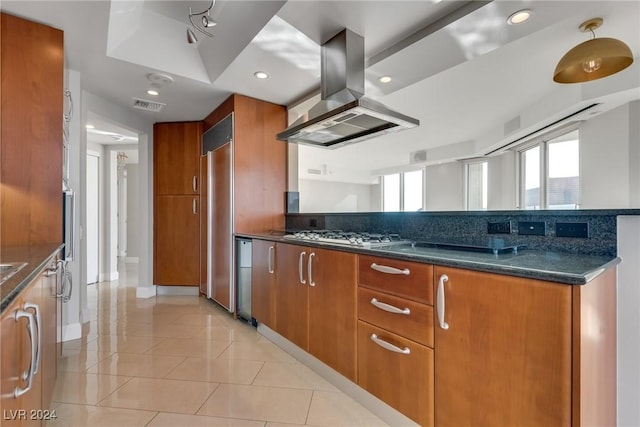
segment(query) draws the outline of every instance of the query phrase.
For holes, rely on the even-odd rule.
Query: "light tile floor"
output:
[[[381,420],[305,366],[260,335],[250,325],[234,319],[225,311],[206,299],[193,296],[158,296],[148,299],[136,299],[137,270],[135,264],[122,264],[119,281],[101,283],[89,286],[88,293],[91,321],[85,325],[82,339],[64,343],[54,397],[57,418],[46,425],[53,427],[137,427],[214,427],[385,426]]]

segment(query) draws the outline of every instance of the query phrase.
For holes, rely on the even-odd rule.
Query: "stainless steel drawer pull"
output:
[[[371,268],[377,271],[388,274],[403,275],[410,275],[410,270],[406,268],[402,270],[392,267],[383,265],[379,265],[375,263],[372,263],[370,267]]]
[[[445,294],[444,283],[448,281],[448,277],[446,274],[442,274],[439,280],[437,292],[437,306],[436,306],[439,324],[442,330],[447,330],[449,327],[448,323],[445,320]]]
[[[268,271],[270,274],[274,274],[274,256],[273,258],[274,252],[274,246],[270,246],[268,249]]]
[[[371,304],[380,309],[391,313],[398,314],[410,315],[410,309],[408,308],[401,309],[392,305],[378,301],[376,298],[372,298],[370,302]]]
[[[314,285],[315,287],[315,283],[313,279],[313,272],[312,268],[313,266],[313,259],[316,255],[315,252],[311,252],[309,256],[308,261],[308,270],[307,274],[308,274],[309,285],[313,287]]]
[[[34,309],[36,327],[37,329],[37,335],[36,354],[35,363],[34,374],[38,373],[41,358],[42,338],[42,320],[40,308],[38,304],[30,303],[25,303],[23,306],[24,311],[28,311],[30,309]]]
[[[306,255],[306,251],[301,251],[299,255],[299,280],[300,284],[306,284],[306,280],[304,278],[303,274],[303,270],[304,256]]]
[[[192,211],[194,215],[196,215],[198,214],[197,207],[197,200],[195,197],[192,202]]]
[[[194,175],[192,181],[192,189],[194,193],[196,193],[198,192],[197,181],[197,176]]]
[[[408,355],[410,354],[410,350],[407,346],[403,349],[402,349],[390,343],[379,338],[378,338],[376,334],[372,334],[370,337],[371,340],[378,345],[390,351],[403,354]]]
[[[31,358],[29,371],[26,372],[19,375],[21,379],[25,380],[27,384],[25,388],[18,387],[14,388],[13,397],[18,398],[28,392],[32,387],[36,369],[37,347],[35,333],[36,328],[34,315],[30,312],[22,310],[18,310],[15,315],[16,322],[19,322],[21,318],[27,317],[28,321],[28,328],[30,339],[30,346],[31,344],[30,352]]]

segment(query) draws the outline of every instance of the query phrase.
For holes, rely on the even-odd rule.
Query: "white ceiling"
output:
[[[209,38],[197,32],[199,43],[191,46],[185,41],[189,7],[198,12],[208,8],[209,1],[1,1],[1,10],[64,29],[67,66],[81,73],[83,88],[153,122],[202,119],[234,91],[287,106],[316,92],[320,82],[320,44],[344,27],[365,37],[366,94],[422,122],[418,128],[334,150],[304,147],[300,149],[302,177],[306,168],[325,169],[361,181],[382,170],[407,165],[410,151],[431,150],[430,160],[476,155],[504,142],[503,124],[522,115],[522,133],[547,119],[575,108],[597,95],[617,95],[602,110],[640,97],[638,54],[640,50],[640,1],[543,1],[535,0],[481,2],[431,1],[373,1],[239,0],[217,1],[211,15],[218,25],[209,30],[215,35]],[[633,50],[637,63],[617,76],[581,85],[556,85],[551,79],[554,66],[563,53],[588,37],[576,29],[581,22],[596,15],[604,18],[604,25],[595,32],[598,37],[615,37],[624,40]],[[175,79],[156,98],[147,95],[149,73],[164,73]],[[528,6],[535,12],[531,20],[519,26],[508,26],[504,20],[511,12]],[[131,108],[132,96],[168,104],[159,114]],[[527,122],[525,111],[545,111],[543,117]],[[257,69],[270,73],[270,78],[260,81],[252,76]],[[386,73],[395,79],[385,87],[376,80]],[[450,15],[464,5],[464,12]],[[441,147],[452,147],[449,153]]]

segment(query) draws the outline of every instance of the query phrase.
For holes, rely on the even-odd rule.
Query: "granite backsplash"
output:
[[[530,249],[596,255],[617,256],[617,215],[640,215],[640,209],[623,209],[621,210],[594,210],[512,211],[460,212],[330,213],[286,214],[286,231],[305,230],[337,230],[359,232],[394,233],[399,234],[402,238],[416,241],[461,243],[486,241],[490,244],[525,245]],[[557,237],[556,232],[556,223],[588,223],[589,238],[567,237]],[[545,236],[518,234],[520,222],[545,222]],[[510,221],[511,232],[507,234],[488,234],[488,223],[502,223]]]

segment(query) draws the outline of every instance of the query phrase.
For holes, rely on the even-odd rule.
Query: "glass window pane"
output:
[[[400,211],[400,174],[394,174],[392,175],[385,175],[383,178],[383,211]]]
[[[415,211],[422,210],[423,206],[423,171],[421,170],[404,173],[404,204],[403,211]]]
[[[530,210],[539,209],[541,208],[540,203],[540,146],[535,147],[525,151],[522,154],[523,161],[522,162],[524,182],[524,209]]]
[[[488,162],[480,162],[478,163],[471,163],[467,164],[467,210],[487,210],[487,186]]]
[[[547,201],[549,209],[577,209],[579,200],[579,149],[578,132],[576,131],[548,142],[549,172],[547,187]]]

